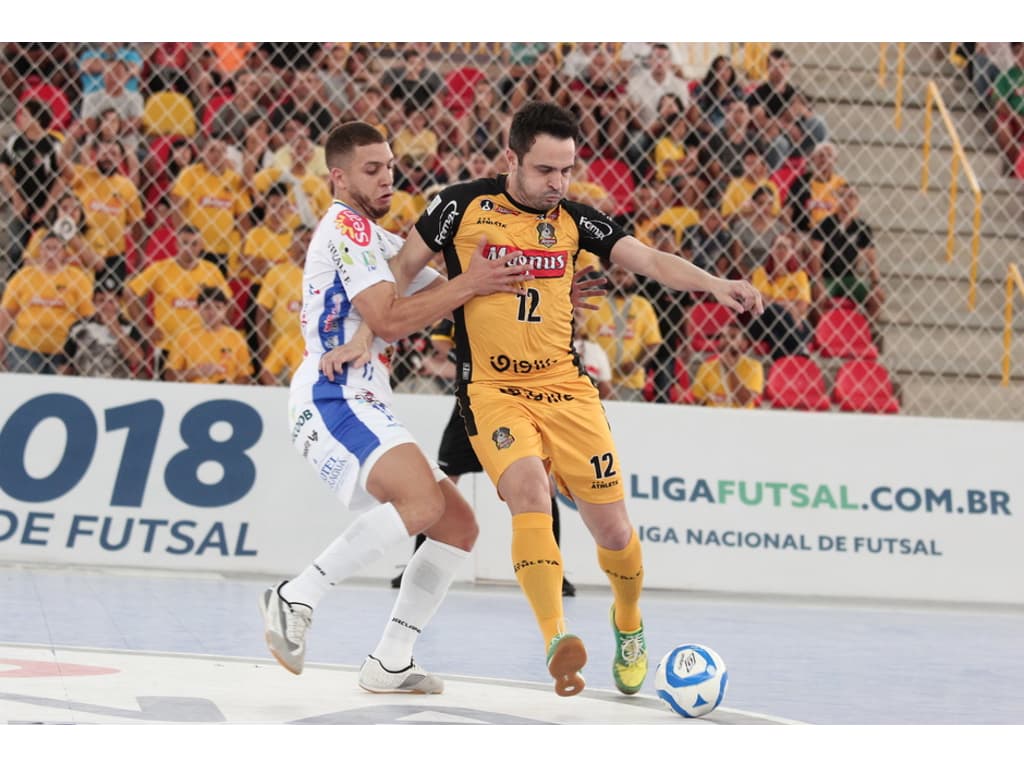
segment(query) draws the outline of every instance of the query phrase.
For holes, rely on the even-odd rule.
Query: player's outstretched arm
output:
[[[533,279],[525,265],[516,263],[522,255],[519,251],[510,252],[499,258],[489,260],[484,254],[485,243],[481,242],[470,259],[466,270],[438,287],[406,297],[399,297],[395,284],[384,282],[375,284],[353,297],[353,304],[376,335],[389,342],[402,338],[433,323],[474,297],[500,292],[524,294],[523,282]]]
[[[612,248],[610,256],[612,261],[633,272],[647,276],[672,289],[710,293],[720,303],[738,312],[750,311],[756,317],[764,312],[762,294],[747,280],[728,280],[717,277],[680,256],[652,248],[630,235],[617,241]]]

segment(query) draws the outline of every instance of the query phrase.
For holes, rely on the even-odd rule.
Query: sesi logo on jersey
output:
[[[367,219],[347,208],[342,208],[335,218],[335,225],[339,232],[360,247],[368,246],[371,241],[371,225]]]
[[[569,263],[569,255],[567,251],[547,251],[523,249],[519,249],[513,246],[499,245],[488,245],[485,251],[486,259],[495,260],[503,257],[508,253],[518,250],[522,250],[522,255],[511,262],[516,265],[526,265],[532,275],[536,278],[557,278],[563,276]]]

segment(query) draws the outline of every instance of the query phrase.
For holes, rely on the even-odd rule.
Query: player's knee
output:
[[[429,529],[441,519],[445,512],[445,499],[436,487],[431,490],[424,489],[423,493],[402,501],[396,501],[395,506],[398,510],[410,534],[414,535]]]

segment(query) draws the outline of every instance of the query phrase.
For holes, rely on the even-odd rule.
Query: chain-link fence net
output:
[[[331,201],[322,144],[331,127],[346,119],[361,119],[383,128],[398,160],[393,207],[381,224],[407,233],[437,186],[503,171],[506,128],[513,112],[528,99],[553,100],[577,113],[581,131],[571,196],[606,212],[647,243],[690,259],[716,274],[753,280],[769,306],[761,319],[724,316],[701,296],[678,295],[640,277],[609,271],[612,291],[579,328],[609,359],[608,397],[662,402],[1011,419],[1020,413],[1024,320],[1013,321],[1014,339],[1003,335],[1007,266],[1020,259],[1024,124],[1024,50],[1008,43],[827,44],[823,43],[6,43],[2,59],[0,190],[1,367],[9,371],[283,385],[300,358],[301,267],[310,230]],[[392,375],[400,391],[451,392],[447,345],[426,330],[396,345]]]

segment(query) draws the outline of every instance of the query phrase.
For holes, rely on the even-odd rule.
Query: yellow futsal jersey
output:
[[[319,220],[330,206],[333,199],[330,188],[323,178],[312,173],[307,173],[300,181],[314,217]],[[271,187],[279,182],[284,173],[283,169],[276,167],[271,167],[258,172],[254,176],[252,180],[253,189],[261,195],[265,194]],[[295,199],[294,191],[291,184],[285,184],[288,188],[288,198],[294,209],[293,213],[288,217],[288,226],[292,229],[298,228],[302,222]]]
[[[549,210],[533,210],[514,201],[506,191],[506,176],[451,185],[434,197],[415,227],[427,245],[444,254],[449,278],[464,272],[481,239],[486,241],[485,256],[493,260],[513,251],[520,251],[534,279],[524,283],[525,294],[499,293],[474,298],[455,311],[457,374],[462,388],[471,381],[506,386],[557,384],[585,376],[573,346],[573,312],[571,292],[576,256],[584,248],[607,261],[614,244],[628,234],[606,215],[588,206],[566,200]]]
[[[301,333],[296,329],[295,333],[285,335],[275,341],[262,366],[278,379],[287,371],[290,377],[298,368],[305,356],[305,341]]]
[[[126,250],[126,235],[130,226],[143,219],[143,209],[138,191],[128,177],[118,174],[106,176],[94,169],[76,164],[73,169],[72,189],[82,202],[88,227],[86,238],[97,254],[103,257],[124,254]]]
[[[227,169],[220,174],[214,174],[201,164],[193,164],[183,169],[171,188],[171,194],[182,199],[184,204],[183,215],[187,222],[200,231],[206,252],[228,254],[240,244],[242,238],[237,228],[237,219],[249,213],[252,203],[241,176],[231,169]]]
[[[202,326],[198,329],[177,337],[170,347],[167,367],[173,370],[182,371],[205,364],[217,364],[222,368],[220,372],[190,380],[194,382],[211,383],[233,382],[242,375],[252,375],[252,367],[249,349],[240,331],[229,326],[224,326],[211,330]]]
[[[262,282],[256,299],[257,303],[271,313],[271,337],[268,344],[273,345],[284,336],[294,336],[303,339],[299,321],[303,297],[303,268],[289,261],[276,265],[268,271]]]
[[[271,268],[285,261],[288,255],[288,251],[293,239],[293,229],[287,229],[278,233],[261,224],[251,229],[246,235],[242,243],[241,254],[249,259],[260,257],[266,261],[265,271],[269,272]],[[229,275],[240,277],[242,280],[258,282],[264,275],[255,273],[247,267],[243,268],[241,259],[233,256],[229,257],[228,271]]]
[[[92,315],[95,311],[92,300],[93,277],[77,266],[62,266],[57,272],[47,273],[35,264],[28,264],[12,276],[3,294],[2,306],[5,311],[16,315],[8,340],[11,345],[45,354],[60,353],[64,347],[70,327],[78,320]]]
[[[200,329],[202,322],[197,310],[197,301],[200,285],[219,287],[230,299],[232,292],[227,282],[215,265],[208,261],[198,260],[190,271],[185,269],[175,259],[165,259],[153,263],[128,281],[126,288],[141,298],[152,292],[153,302],[154,326],[164,335],[158,345],[166,350],[175,336],[182,331]]]

